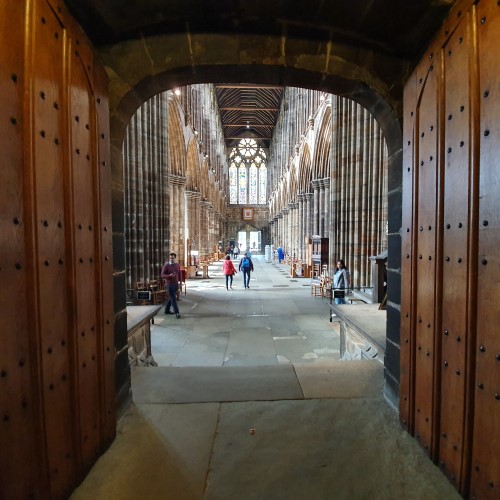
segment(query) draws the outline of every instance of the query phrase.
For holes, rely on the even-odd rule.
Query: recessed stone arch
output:
[[[169,162],[171,174],[184,177],[186,174],[186,160],[184,139],[184,135],[182,129],[181,120],[177,108],[171,99],[168,103],[168,114],[169,118],[168,127]]]
[[[300,151],[299,161],[298,182],[298,187],[299,193],[307,193],[311,191],[311,187],[310,183],[312,179],[311,162],[311,158],[310,149],[308,145],[304,144]]]
[[[258,83],[300,87],[327,92],[351,99],[366,108],[374,117],[382,128],[387,142],[389,178],[388,192],[389,216],[388,246],[390,250],[388,271],[389,307],[399,308],[400,299],[400,258],[402,134],[401,120],[403,76],[407,73],[403,62],[345,46],[341,57],[330,48],[326,49],[316,42],[304,40],[293,49],[290,40],[280,41],[281,52],[269,51],[269,45],[260,45],[253,40],[251,46],[252,57],[242,50],[242,45],[249,46],[246,38],[233,35],[219,35],[210,50],[198,35],[190,41],[195,44],[198,39],[207,53],[198,54],[199,47],[194,48],[195,54],[175,53],[175,45],[173,38],[159,37],[163,43],[146,44],[142,41],[130,41],[101,51],[101,56],[107,68],[110,81],[111,158],[113,170],[113,221],[115,233],[122,232],[123,199],[122,146],[125,128],[138,107],[152,96],[162,91],[180,86],[198,83]],[[192,169],[195,163],[192,148],[188,147],[187,183],[199,180],[200,160],[196,159],[197,169],[196,174]],[[280,211],[288,200],[287,183],[282,178],[275,209]],[[124,287],[121,281],[123,273],[115,269],[115,293],[119,294]],[[115,262],[122,262],[122,248],[114,246]],[[397,393],[394,389],[388,398],[397,401]],[[134,50],[141,53],[142,59],[130,55]],[[393,366],[399,366],[399,358],[391,361]],[[149,54],[137,45],[147,45]],[[117,296],[116,304],[123,301]],[[151,58],[151,50],[156,55]]]
[[[187,167],[186,184],[186,188],[191,191],[200,191],[201,187],[200,182],[200,169],[199,160],[198,147],[194,138],[189,142],[187,149]]]
[[[316,127],[317,133],[319,134],[314,152],[314,158],[312,163],[313,167],[313,171],[312,175],[313,179],[322,179],[330,176],[330,169],[329,164],[332,132],[332,125],[331,121],[332,117],[332,110],[331,106],[327,106],[321,118],[320,122]]]

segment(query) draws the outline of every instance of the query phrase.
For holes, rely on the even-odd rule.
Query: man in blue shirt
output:
[[[249,252],[245,252],[245,253],[239,264],[239,271],[243,271],[244,288],[249,288],[250,274],[251,271],[254,271],[254,268],[253,263],[249,255],[248,256]]]

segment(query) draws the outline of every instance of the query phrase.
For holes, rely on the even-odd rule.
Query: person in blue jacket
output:
[[[240,261],[238,270],[243,272],[244,288],[249,288],[250,276],[250,272],[255,270],[254,269],[253,263],[251,259],[248,255],[248,251],[247,253],[246,251],[243,257]]]
[[[279,263],[281,263],[284,259],[284,252],[282,247],[280,245],[277,249]]]

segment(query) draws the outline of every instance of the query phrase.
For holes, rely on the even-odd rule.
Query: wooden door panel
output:
[[[500,321],[500,209],[499,200],[500,170],[499,166],[500,150],[500,48],[498,41],[500,30],[500,14],[497,2],[480,2],[477,8],[477,22],[478,46],[481,57],[478,91],[481,120],[479,130],[480,172],[479,193],[478,287],[477,300],[477,341],[475,345],[475,358],[476,362],[475,385],[473,447],[471,465],[471,496],[488,499],[500,498],[500,336],[498,332]]]
[[[468,25],[463,21],[443,49],[444,71],[444,169],[443,196],[443,286],[441,330],[439,334],[441,345],[441,394],[447,396],[441,398],[440,413],[439,458],[440,466],[457,488],[460,488],[463,450],[463,434],[465,401],[466,359],[467,333],[468,240],[470,148],[469,131],[470,110],[469,87],[469,48]]]
[[[71,394],[69,362],[71,339],[68,335],[69,316],[66,266],[67,249],[65,228],[64,163],[63,144],[66,140],[63,119],[64,92],[63,88],[64,68],[64,36],[58,20],[45,2],[38,2],[33,14],[33,148],[35,188],[35,227],[37,242],[36,262],[40,291],[39,302],[40,351],[42,366],[42,385],[44,393],[45,424],[49,472],[52,493],[56,496],[67,494],[68,485],[74,481],[75,473],[73,458],[75,453],[74,446],[73,403]]]
[[[80,56],[81,45],[78,50],[71,51],[70,101],[69,105],[72,122],[71,161],[72,197],[75,220],[73,230],[75,244],[74,263],[76,290],[76,312],[78,400],[81,440],[81,454],[84,468],[88,468],[96,455],[99,447],[100,430],[99,425],[99,397],[97,341],[100,329],[100,321],[97,316],[98,299],[98,290],[96,286],[97,271],[95,250],[96,240],[95,212],[97,205],[95,178],[95,125],[93,117],[93,101],[92,90],[89,86],[89,77]]]
[[[420,102],[418,110],[418,153],[416,159],[416,168],[418,168],[417,187],[417,227],[414,228],[416,240],[416,249],[414,255],[416,262],[416,290],[415,357],[415,433],[417,438],[429,454],[432,450],[433,436],[433,391],[428,389],[434,386],[435,339],[434,334],[435,323],[434,316],[435,292],[435,267],[436,245],[435,235],[437,204],[437,175],[436,160],[438,152],[438,112],[434,102],[437,89],[436,67],[431,66],[425,78],[420,77],[418,81],[420,96]]]
[[[23,133],[25,122],[23,110],[23,95],[25,91],[24,70],[23,63],[25,44],[20,36],[24,31],[25,8],[23,3],[0,0],[0,150],[2,154],[2,166],[0,170],[0,184],[2,191],[0,198],[0,233],[2,237],[0,303],[4,306],[0,315],[0,331],[3,335],[0,353],[0,443],[9,443],[16,436],[15,446],[10,446],[8,452],[0,452],[0,496],[7,498],[28,498],[35,495],[42,481],[38,465],[43,459],[40,429],[37,423],[39,415],[39,406],[31,386],[31,371],[36,370],[37,362],[32,358],[30,343],[33,332],[33,321],[29,321],[32,311],[29,304],[34,300],[32,293],[34,284],[29,267],[25,240],[31,223],[31,214],[25,212],[25,184],[30,177],[24,170],[25,155]],[[15,481],[20,469],[25,470],[23,481]]]
[[[97,135],[96,165],[99,196],[99,218],[96,223],[99,227],[99,242],[98,265],[101,296],[100,297],[100,323],[99,354],[102,410],[101,439],[104,447],[109,445],[115,436],[116,422],[114,371],[115,352],[114,347],[114,338],[113,277],[113,243],[111,195],[111,177],[109,139],[109,104],[107,96],[108,81],[106,72],[102,67],[95,65],[93,78],[95,95],[94,107],[96,111]]]
[[[3,417],[0,427],[2,442],[13,441],[13,446],[0,457],[0,496],[11,498],[65,498],[114,436],[115,419],[113,373],[114,366],[112,273],[111,186],[109,171],[109,132],[106,73],[100,65],[93,62],[92,48],[61,3],[42,0],[8,2],[0,0],[0,140],[5,168],[0,169],[0,184],[4,190],[0,200],[3,217],[0,222],[3,239],[1,271],[8,285],[1,288],[1,330],[9,335],[0,352],[0,410]],[[92,78],[98,74],[101,106],[99,123],[96,118]],[[102,184],[97,162],[98,153],[108,165]],[[100,235],[101,219],[106,224],[105,237]],[[77,123],[73,112],[75,108],[82,121]],[[83,370],[82,362],[90,365]]]
[[[414,195],[413,191],[414,177],[418,171],[413,165],[414,161],[415,143],[418,139],[415,131],[417,103],[416,75],[413,75],[405,87],[404,102],[405,115],[403,135],[403,186],[402,229],[401,314],[400,351],[400,393],[399,410],[401,423],[409,430],[413,431],[413,388],[414,340],[414,318],[411,313],[412,309],[413,249],[413,241]]]

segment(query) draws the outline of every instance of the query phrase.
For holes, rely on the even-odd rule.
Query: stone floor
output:
[[[182,318],[159,313],[152,328],[153,356],[160,366],[134,369],[132,375],[133,404],[119,421],[116,440],[73,494],[71,499],[130,499],[143,498],[175,500],[194,499],[213,500],[392,499],[456,499],[461,498],[410,436],[401,429],[395,412],[382,397],[383,367],[379,360],[339,361],[339,324],[329,322],[328,301],[311,297],[307,279],[290,279],[287,266],[265,263],[262,257],[255,257],[255,268],[249,289],[243,289],[240,275],[236,276],[232,291],[226,291],[219,264],[210,268],[209,279],[191,279],[179,304]]]

